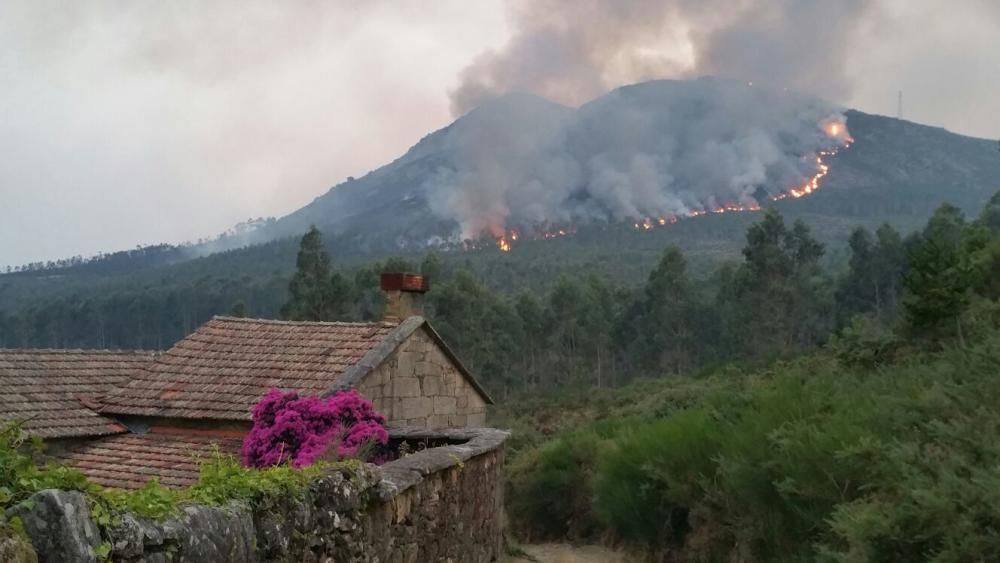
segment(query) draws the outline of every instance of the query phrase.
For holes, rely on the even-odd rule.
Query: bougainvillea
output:
[[[295,392],[284,393],[277,389],[272,389],[252,408],[253,426],[243,443],[241,457],[244,466],[260,468],[286,464],[299,468],[310,465],[319,459],[334,454],[339,458],[357,456],[360,449],[367,445],[378,447],[387,445],[388,439],[384,416],[377,412],[371,403],[354,390],[343,391],[326,398],[311,396],[301,397]]]

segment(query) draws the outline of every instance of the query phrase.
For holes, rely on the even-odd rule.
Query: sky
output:
[[[2,0],[0,14],[0,266],[211,237],[250,217],[286,215],[350,175],[358,176],[397,157],[427,133],[444,126],[485,96],[513,89],[530,91],[575,105],[620,85],[652,78],[683,78],[707,73],[743,79],[757,76],[869,112],[896,115],[898,90],[904,92],[903,118],[989,139],[1000,136],[1000,6],[990,0],[843,0],[817,13],[811,0],[673,0],[662,2],[599,0],[400,0],[279,2],[254,0],[203,2]]]

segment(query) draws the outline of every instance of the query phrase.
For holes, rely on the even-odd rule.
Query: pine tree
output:
[[[301,240],[296,264],[297,269],[289,284],[289,298],[281,310],[282,317],[291,320],[326,321],[341,319],[346,315],[350,301],[350,286],[340,274],[331,274],[331,260],[323,245],[321,232],[313,225]]]

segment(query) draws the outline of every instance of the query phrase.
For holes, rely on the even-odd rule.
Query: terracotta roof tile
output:
[[[150,433],[146,434],[124,434],[99,438],[73,447],[55,457],[78,469],[92,481],[106,487],[126,489],[138,489],[153,477],[159,478],[159,482],[168,487],[181,488],[192,484],[198,480],[200,463],[211,456],[217,447],[223,454],[238,455],[242,441],[237,438],[224,438],[210,436]]]
[[[320,394],[331,388],[340,376],[395,329],[399,325],[391,323],[349,323],[297,322],[216,317],[164,353],[146,370],[138,372],[128,383],[104,398],[102,412],[132,415],[214,419],[250,420],[250,409],[266,391],[273,387],[298,391],[304,394]]]
[[[117,386],[124,385],[134,373],[139,372],[154,359],[155,354],[148,352],[95,351],[75,350],[32,350],[0,349],[0,420],[22,420],[24,430],[30,435],[47,438],[106,435],[125,431],[122,426],[92,410],[98,404],[101,397]]]

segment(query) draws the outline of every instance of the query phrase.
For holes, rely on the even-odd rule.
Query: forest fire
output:
[[[820,130],[832,139],[837,141],[838,145],[832,148],[820,150],[815,154],[815,173],[802,183],[770,198],[771,201],[779,201],[789,198],[797,199],[814,193],[820,189],[822,180],[829,174],[830,167],[826,159],[851,146],[854,140],[849,134],[844,122],[837,119],[828,119],[819,124]],[[682,218],[702,216],[711,213],[716,214],[757,211],[761,210],[761,206],[755,201],[744,203],[727,203],[704,209],[695,209],[682,214],[654,217],[648,217],[633,223],[633,228],[639,230],[649,230],[674,224]],[[556,229],[542,229],[528,235],[532,239],[547,239],[575,234],[575,227],[570,226]],[[521,233],[516,229],[504,230],[503,234],[495,237],[497,247],[503,252],[511,251],[512,243],[521,237]]]
[[[551,239],[571,235],[576,232],[576,228],[571,226],[561,227],[541,228],[529,234],[529,239]],[[512,243],[520,239],[522,236],[520,231],[515,229],[508,229],[503,234],[495,237],[497,247],[503,252],[509,252],[512,247]]]

